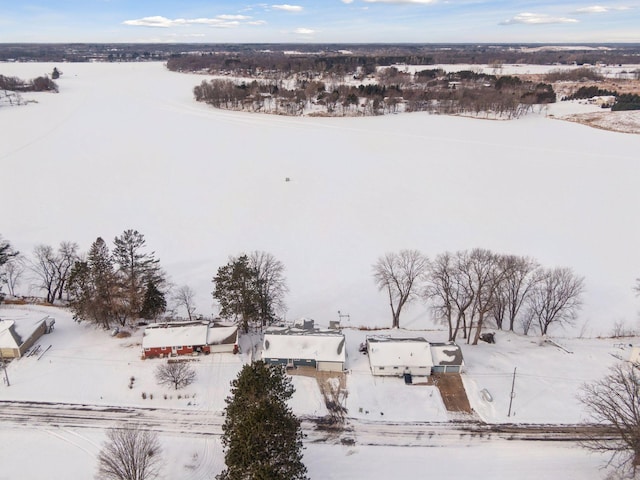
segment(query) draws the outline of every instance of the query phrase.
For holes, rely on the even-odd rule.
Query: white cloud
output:
[[[247,20],[251,18],[251,17],[243,15],[226,15],[222,14],[224,15],[219,15],[215,18],[217,18],[225,20],[239,20],[237,21]]]
[[[377,3],[398,4],[429,4],[436,3],[437,0],[364,0],[364,2],[369,3]]]
[[[291,12],[299,12],[303,11],[303,7],[302,6],[283,4],[279,4],[281,5],[273,5],[271,6],[273,9],[286,11]]]
[[[583,13],[605,13],[609,11],[610,10],[606,7],[601,6],[597,5],[593,5],[595,6],[592,6],[576,9],[575,12],[580,14]]]
[[[608,7],[603,6],[599,5],[590,6],[581,8],[575,10],[574,13],[579,14],[590,14],[607,13],[613,11],[621,11],[630,10],[631,8],[626,6]]]
[[[159,16],[152,16],[150,17],[145,17],[140,19],[132,20],[127,20],[121,23],[125,24],[123,25],[136,26],[156,27],[165,28],[169,28],[172,24],[172,20],[165,17]]]
[[[205,25],[217,28],[230,28],[239,26],[241,21],[247,24],[257,24],[254,22],[247,22],[251,17],[240,15],[220,15],[214,18],[176,19],[171,19],[161,16],[151,16],[133,20],[128,20],[121,22],[125,25],[132,26],[152,27],[155,28],[167,28],[179,26],[200,25]]]
[[[578,20],[564,17],[553,17],[545,14],[527,13],[522,13],[500,23],[500,25],[506,25],[521,24],[534,25],[555,24],[574,23],[578,23]]]
[[[315,32],[315,30],[310,29],[301,27],[294,30],[294,33],[302,35],[313,35]]]
[[[352,0],[340,0],[344,3],[346,4],[350,4],[354,1]]]

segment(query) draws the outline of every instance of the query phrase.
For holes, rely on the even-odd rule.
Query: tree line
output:
[[[335,116],[358,115],[381,115],[403,111],[413,112],[420,111],[447,114],[469,114],[492,113],[498,116],[518,117],[530,111],[534,105],[553,103],[557,99],[552,85],[522,80],[518,77],[481,74],[469,71],[447,73],[438,69],[421,71],[415,74],[400,71],[395,67],[388,67],[368,76],[370,83],[355,85],[342,75],[313,72],[284,77],[275,72],[269,80],[264,78],[249,80],[212,79],[194,87],[194,98],[218,108],[290,115],[326,115]],[[364,79],[365,75],[361,70],[352,74],[356,78]]]
[[[493,328],[519,332],[526,335],[534,328],[544,336],[553,325],[568,325],[574,321],[582,303],[585,280],[566,267],[545,267],[531,257],[496,253],[486,248],[439,253],[432,260],[417,250],[403,250],[382,255],[373,266],[373,279],[378,288],[385,293],[392,312],[391,328],[400,328],[400,315],[407,304],[420,299],[428,305],[434,317],[447,326],[449,339],[453,341],[460,337],[473,344],[477,343],[484,329]],[[154,252],[147,250],[144,235],[130,228],[114,239],[112,252],[100,236],[93,242],[87,254],[80,254],[77,243],[62,241],[57,249],[44,245],[35,246],[33,259],[28,261],[5,240],[0,237],[0,286],[8,285],[10,295],[15,295],[15,285],[25,269],[32,270],[49,303],[63,300],[69,305],[77,319],[91,321],[106,328],[114,321],[121,325],[138,318],[153,319],[167,312],[167,295],[179,306],[183,306],[191,320],[195,308],[193,291],[188,285],[173,289]],[[258,330],[281,321],[287,309],[285,297],[288,291],[284,264],[268,252],[255,251],[230,257],[227,263],[219,267],[212,279],[212,297],[219,304],[219,317],[235,322],[243,331]],[[634,287],[640,295],[640,278]]]
[[[5,90],[17,92],[38,92],[45,91],[58,92],[58,85],[48,76],[40,76],[26,81],[17,77],[8,77],[0,74],[0,90]]]
[[[218,73],[229,72],[235,75],[245,72],[279,69],[284,72],[297,72],[305,70],[346,72],[358,67],[372,69],[378,66],[397,64],[415,65],[458,64],[496,65],[509,64],[567,65],[589,66],[599,64],[637,64],[638,45],[619,45],[609,49],[585,49],[578,46],[561,50],[518,48],[511,45],[498,46],[492,45],[450,44],[344,44],[272,44],[210,45],[201,45],[180,46],[177,52],[172,52],[166,64],[170,70],[179,71]],[[172,45],[163,46],[168,52]]]
[[[1,282],[8,286],[9,294],[14,297],[16,286],[26,272],[30,271],[35,287],[44,292],[46,303],[64,302],[71,308],[75,319],[90,321],[109,329],[113,321],[124,326],[128,320],[139,318],[152,319],[165,312],[167,303],[165,297],[168,286],[166,276],[153,252],[145,252],[146,242],[144,235],[130,228],[114,239],[113,252],[102,237],[95,239],[87,254],[81,254],[77,242],[62,241],[57,248],[42,244],[34,247],[32,259],[28,259],[10,246],[9,242],[3,242],[3,253],[0,259]]]
[[[373,265],[373,275],[378,288],[386,293],[392,312],[392,328],[400,328],[400,313],[405,305],[420,297],[430,306],[435,317],[448,327],[449,340],[455,341],[460,334],[469,343],[477,344],[486,326],[514,331],[518,328],[525,336],[534,325],[543,336],[552,325],[571,324],[581,304],[581,297],[584,290],[584,278],[576,275],[571,269],[562,267],[546,268],[530,257],[498,254],[486,249],[474,249],[439,254],[432,261],[417,250],[405,250],[384,255]]]

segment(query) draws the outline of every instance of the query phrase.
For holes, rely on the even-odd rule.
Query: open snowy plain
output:
[[[592,337],[610,332],[614,321],[636,327],[639,303],[631,288],[640,273],[640,226],[635,218],[640,201],[638,152],[640,136],[608,132],[535,114],[517,121],[495,121],[413,114],[366,118],[291,118],[218,111],[192,101],[192,88],[205,77],[167,72],[161,64],[0,64],[0,74],[30,78],[61,69],[60,94],[25,94],[34,104],[0,110],[3,237],[28,255],[36,244],[75,240],[85,251],[98,235],[109,241],[130,227],[142,232],[176,285],[188,284],[198,292],[198,313],[216,312],[211,303],[212,277],[229,256],[252,250],[266,250],[284,263],[290,289],[288,318],[311,317],[322,325],[336,319],[338,310],[351,316],[347,326],[389,326],[388,303],[372,282],[371,266],[384,252],[413,247],[432,257],[443,251],[484,247],[499,252],[533,256],[546,266],[569,266],[585,278],[587,289],[576,330]],[[571,445],[466,438],[434,447],[403,448],[369,444],[365,437],[352,446],[308,443],[305,458],[312,478],[415,478],[419,472],[456,478],[602,478],[601,459]],[[571,423],[583,418],[574,396],[580,383],[601,377],[616,353],[611,340],[562,340],[573,354],[520,337],[503,336],[497,351],[486,345],[465,349],[469,375],[465,380],[476,409],[485,420],[505,423],[512,368],[521,372],[515,406],[517,421]],[[36,369],[26,358],[9,366],[16,384],[0,387],[0,399],[54,401],[114,405],[141,405],[140,392],[124,389],[130,375],[153,382],[133,340],[122,339],[119,359],[109,359],[106,334],[66,320],[53,334],[50,342],[60,342]],[[18,426],[0,430],[0,459],[0,478],[89,478],[93,473],[102,430]],[[348,406],[355,417],[384,413],[388,421],[442,421],[445,415],[424,389],[390,398],[403,385],[372,381],[363,358],[351,355]],[[222,451],[217,438],[163,434],[168,463],[166,478],[208,478],[222,469]],[[201,380],[196,396],[212,413],[222,409],[225,389],[240,363],[237,357],[224,361],[209,357],[217,382]],[[305,379],[296,379],[295,412],[305,415],[324,414],[317,392]],[[416,330],[432,328],[428,307],[417,304],[401,318],[401,326]],[[493,405],[480,403],[478,392],[486,387],[495,398]],[[27,448],[39,451],[42,462],[28,462]],[[188,408],[187,401],[172,399],[166,406]],[[351,353],[364,333],[353,330]],[[3,316],[43,314],[17,311]],[[557,330],[551,335],[567,335],[572,332]]]

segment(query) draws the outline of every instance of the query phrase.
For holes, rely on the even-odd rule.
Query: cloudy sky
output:
[[[0,0],[0,42],[313,42],[413,42],[420,43],[443,42],[573,42],[640,42],[640,0],[630,0],[637,3],[599,2],[564,0],[513,1],[493,0],[337,0],[295,1],[288,3],[248,3],[226,0],[25,0],[18,2]]]

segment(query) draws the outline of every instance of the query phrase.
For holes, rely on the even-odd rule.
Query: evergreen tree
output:
[[[117,319],[123,324],[122,310],[119,290],[116,281],[115,273],[108,246],[100,236],[91,246],[86,261],[76,261],[72,269],[69,280],[69,290],[71,294],[71,307],[76,318],[93,321],[109,329],[111,319]]]
[[[220,315],[225,318],[231,318],[241,325],[244,331],[248,332],[250,324],[262,326],[272,323],[277,319],[278,314],[285,310],[284,296],[287,291],[286,283],[283,275],[284,269],[283,264],[268,253],[255,251],[249,256],[244,254],[236,258],[232,257],[227,265],[220,267],[213,281],[215,285],[213,296],[220,304]]]
[[[232,258],[228,264],[219,268],[217,274],[213,280],[215,285],[213,297],[219,301],[220,307],[220,316],[224,318],[232,318],[240,324],[245,333],[249,331],[249,323],[258,319],[260,308],[256,272],[249,264],[249,259],[245,254],[237,258]]]
[[[145,294],[140,315],[146,319],[154,319],[166,311],[167,304],[164,293],[158,289],[155,283],[151,280],[149,280],[146,285]]]
[[[236,379],[231,382],[231,396],[226,399],[227,406],[222,438],[222,442],[225,448],[225,462],[227,468],[216,477],[219,480],[265,479],[274,480],[305,480],[307,471],[302,461],[303,435],[299,421],[285,402],[293,396],[294,388],[281,367],[268,365],[260,361],[243,367]]]
[[[135,230],[128,229],[120,237],[116,237],[114,241],[115,247],[113,253],[113,258],[117,268],[118,277],[124,296],[124,313],[130,317],[136,317],[140,315],[148,281],[155,282],[156,287],[161,288],[165,282],[165,276],[159,265],[159,260],[154,258],[155,252],[148,253],[142,252],[146,244],[144,235]]]

